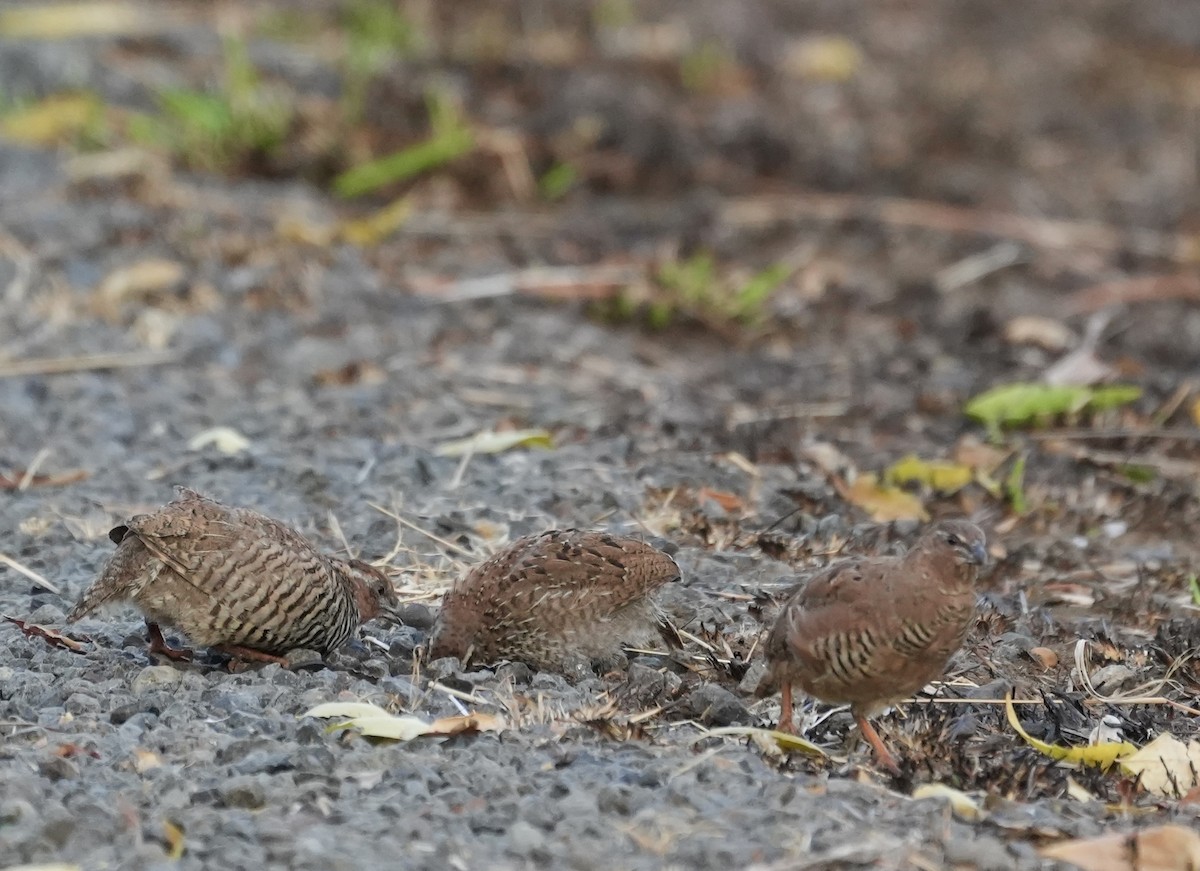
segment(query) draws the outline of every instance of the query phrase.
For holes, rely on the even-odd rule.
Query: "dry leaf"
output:
[[[1193,871],[1200,866],[1200,834],[1178,825],[1163,825],[1135,832],[1107,834],[1093,838],[1064,841],[1042,848],[1040,852],[1043,857],[1073,864],[1087,871]]]
[[[1058,664],[1059,658],[1056,652],[1049,648],[1043,647],[1035,647],[1028,650],[1028,655],[1040,664],[1046,669],[1050,669],[1055,668]]]
[[[44,639],[52,646],[78,653],[84,653],[84,647],[82,643],[55,630],[28,622],[6,615],[0,615],[5,620],[17,626],[20,631],[28,637],[39,637]]]
[[[696,493],[698,501],[710,500],[716,503],[727,513],[738,513],[744,510],[745,506],[741,498],[735,494],[727,491],[714,490],[703,486]]]
[[[846,489],[845,497],[848,501],[867,512],[878,523],[900,520],[928,520],[929,516],[919,498],[899,488],[879,484],[877,477],[872,474],[862,474]]]
[[[102,302],[111,306],[122,302],[130,298],[141,298],[170,289],[182,282],[186,274],[185,266],[175,261],[157,258],[150,258],[118,269],[108,274],[99,285],[97,292]]]
[[[421,736],[446,736],[475,731],[502,731],[506,724],[502,718],[495,715],[474,713],[464,716],[442,718],[431,723],[410,715],[395,716],[374,704],[352,703],[328,703],[316,706],[302,715],[325,719],[334,718],[340,720],[329,729],[336,730],[351,728],[366,736],[402,741],[408,741]]]
[[[854,42],[842,36],[811,36],[792,41],[785,49],[783,67],[787,74],[794,77],[837,82],[848,81],[861,68],[863,57],[862,52]]]
[[[912,791],[912,798],[917,800],[931,798],[947,800],[955,816],[967,821],[976,821],[981,819],[987,814],[978,801],[964,792],[941,783],[931,783],[918,786]]]
[[[0,11],[0,36],[11,38],[65,39],[70,37],[109,34],[126,35],[144,32],[162,14],[157,10],[152,15],[133,3],[113,2],[77,2],[30,5]]]
[[[169,819],[164,819],[163,824],[164,839],[166,843],[168,858],[174,860],[180,859],[185,854],[185,841],[183,828]]]
[[[1005,325],[1003,333],[1006,341],[1012,344],[1029,344],[1038,346],[1047,350],[1061,352],[1074,345],[1077,339],[1073,331],[1060,321],[1045,317],[1027,315],[1014,318]]]
[[[80,469],[54,475],[44,474],[36,474],[30,477],[24,487],[62,486],[82,481],[89,477],[90,473],[85,470]],[[0,491],[21,489],[26,475],[24,471],[14,471],[10,476],[0,475]]]
[[[143,748],[135,748],[133,751],[133,762],[134,770],[140,774],[162,765],[162,760],[160,756],[154,752]]]
[[[1121,760],[1121,768],[1124,773],[1137,777],[1142,787],[1154,794],[1171,798],[1183,798],[1193,788],[1200,784],[1200,742],[1193,740],[1186,744],[1169,733],[1163,733],[1132,755]]]
[[[1200,399],[1195,399],[1190,406],[1190,412],[1193,422],[1198,426],[1200,426]]]
[[[243,452],[251,446],[251,442],[237,430],[229,427],[215,427],[197,434],[189,441],[187,446],[190,451],[199,451],[211,445],[215,447],[219,452],[228,455],[235,455]]]
[[[83,94],[61,94],[47,98],[30,106],[6,113],[0,124],[0,136],[29,145],[53,145],[63,140],[75,137],[98,117],[101,107],[94,96]],[[3,21],[0,17],[0,27]]]
[[[490,454],[499,453],[518,447],[529,447],[552,448],[553,444],[551,433],[544,429],[530,429],[495,432],[491,431],[483,432],[471,437],[444,443],[436,449],[437,456],[454,457],[469,454]]]

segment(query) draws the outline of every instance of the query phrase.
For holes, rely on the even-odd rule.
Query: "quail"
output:
[[[595,667],[610,668],[622,659],[622,645],[643,645],[657,632],[670,639],[673,631],[649,595],[658,588],[681,577],[672,557],[637,539],[574,529],[558,529],[522,538],[469,571],[446,593],[427,648],[431,659],[450,656],[490,663],[504,659],[523,662],[532,667],[579,677]]]
[[[358,560],[343,560],[320,553],[296,531],[253,510],[227,506],[182,487],[176,500],[153,513],[136,516],[108,533],[117,548],[98,579],[92,583],[66,617],[73,623],[111,602],[130,601],[145,614],[152,651],[180,659],[190,658],[190,653],[166,646],[159,624],[174,626],[193,642],[243,659],[284,663],[283,653],[302,648],[328,653],[345,643],[361,624],[377,617],[394,617],[399,601],[390,582],[379,569]]]
[[[975,581],[986,559],[985,536],[978,526],[963,519],[935,524],[902,558],[855,558],[827,568],[794,592],[785,604],[765,643],[768,670],[756,691],[759,698],[781,690],[782,710],[778,730],[792,732],[792,684],[823,702],[848,705],[861,731],[882,764],[896,773],[899,767],[867,719],[912,694],[943,673],[949,657],[962,645],[976,607]]]

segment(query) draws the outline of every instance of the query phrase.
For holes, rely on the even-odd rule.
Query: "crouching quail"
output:
[[[429,658],[453,656],[490,663],[503,659],[520,661],[538,669],[579,676],[596,666],[609,667],[620,661],[623,645],[643,645],[657,632],[669,636],[672,631],[649,594],[681,575],[672,557],[637,539],[565,528],[524,537],[466,573],[446,595],[429,640]]]
[[[322,554],[294,529],[252,510],[225,505],[182,487],[178,498],[154,513],[136,516],[108,533],[117,548],[99,578],[87,589],[66,618],[73,623],[111,602],[130,601],[145,614],[152,650],[178,659],[190,658],[190,652],[167,647],[159,625],[173,626],[195,643],[247,660],[283,662],[283,654],[302,647],[328,653],[345,643],[361,624],[380,616],[392,617],[399,604],[393,586],[380,570],[359,560],[344,560]]]
[[[898,772],[897,764],[867,719],[915,692],[942,674],[951,655],[961,646],[974,615],[976,602],[975,582],[986,557],[984,532],[968,521],[954,520],[936,524],[901,558],[856,558],[828,567],[789,597],[766,641],[765,652],[770,668],[756,690],[759,697],[782,691],[779,730],[792,732],[792,684],[814,697],[830,704],[848,704],[859,728],[883,765]]]

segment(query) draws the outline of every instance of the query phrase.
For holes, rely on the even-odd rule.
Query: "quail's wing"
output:
[[[604,533],[573,530],[555,530],[532,538],[505,561],[505,584],[499,598],[507,608],[524,613],[552,602],[566,615],[578,614],[605,615],[641,599],[657,588],[680,577],[678,566],[670,556],[638,540]]]
[[[134,517],[126,525],[156,557],[164,562],[182,579],[201,589],[211,588],[235,571],[262,579],[279,577],[282,565],[290,568],[289,573],[301,577],[323,565],[323,558],[301,535],[283,524],[249,509],[233,508],[190,491],[182,491],[181,497],[153,514]]]

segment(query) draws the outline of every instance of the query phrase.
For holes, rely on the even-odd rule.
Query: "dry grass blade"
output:
[[[0,378],[36,375],[49,375],[101,370],[161,365],[174,362],[180,357],[175,351],[149,351],[145,352],[116,353],[19,360],[0,362]]]
[[[25,576],[36,584],[49,591],[57,594],[61,594],[61,590],[41,575],[25,566],[14,559],[0,552],[0,563]]]
[[[368,503],[371,507],[400,524],[420,533],[430,539],[445,547],[474,560],[476,555],[458,545],[431,532],[404,518],[398,514],[374,503]]]

